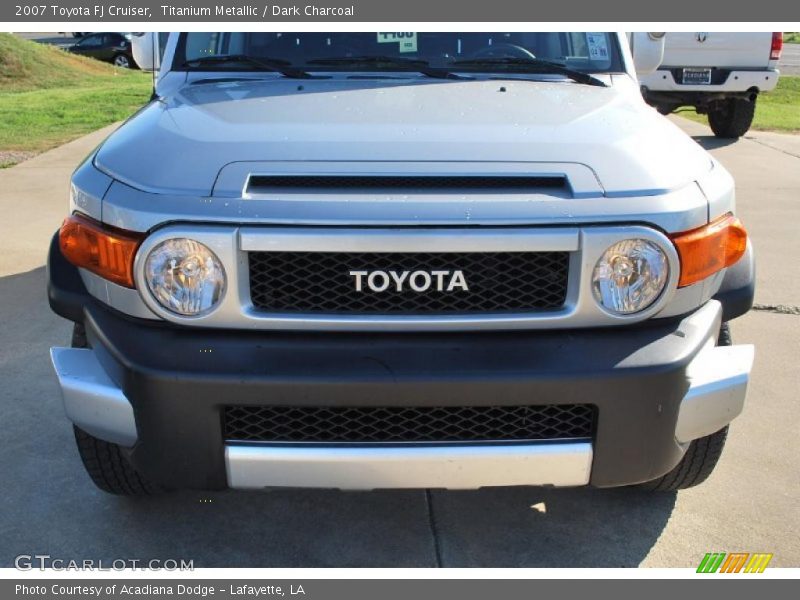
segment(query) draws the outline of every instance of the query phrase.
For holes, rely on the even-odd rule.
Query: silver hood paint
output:
[[[564,81],[489,80],[455,82],[421,79],[343,79],[294,80],[270,79],[186,84],[173,95],[151,104],[119,129],[103,144],[95,158],[96,166],[114,178],[135,188],[155,193],[210,196],[221,168],[234,162],[324,161],[366,162],[377,161],[505,163],[544,162],[579,163],[593,170],[606,195],[652,195],[680,188],[703,177],[711,167],[710,156],[679,129],[627,90],[586,86]]]

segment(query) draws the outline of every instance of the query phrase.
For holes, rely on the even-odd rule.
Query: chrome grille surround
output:
[[[144,241],[137,254],[134,273],[139,294],[149,309],[162,319],[181,324],[217,328],[260,330],[437,331],[544,329],[612,326],[645,320],[661,311],[675,295],[679,270],[679,260],[673,245],[665,235],[654,229],[640,225],[516,228],[362,228],[358,229],[311,227],[250,227],[174,224],[155,231]],[[562,307],[556,310],[492,314],[393,315],[389,314],[350,315],[344,314],[286,314],[265,312],[254,307],[250,297],[248,252],[317,252],[569,252],[569,266],[566,298]],[[217,309],[201,317],[181,317],[164,310],[149,293],[143,274],[144,259],[149,251],[161,242],[174,237],[186,237],[196,239],[212,249],[224,265],[229,279],[226,293]],[[593,298],[590,285],[591,273],[599,257],[613,243],[630,238],[647,239],[659,245],[668,257],[670,269],[667,285],[658,300],[647,309],[631,316],[612,315],[599,307]]]

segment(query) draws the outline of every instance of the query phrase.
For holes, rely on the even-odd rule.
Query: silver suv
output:
[[[746,232],[734,215],[734,183],[724,167],[641,99],[636,72],[655,68],[664,40],[656,34],[634,34],[635,59],[622,33],[261,33],[172,33],[165,46],[153,100],[107,139],[73,175],[69,216],[53,240],[49,260],[49,299],[54,311],[75,323],[72,347],[52,349],[53,363],[86,469],[100,489],[122,495],[181,488],[206,489],[300,486],[352,489],[397,488],[469,488],[517,485],[683,488],[702,482],[717,463],[730,421],[742,410],[754,348],[731,345],[727,322],[750,309],[753,297],[753,258]]]

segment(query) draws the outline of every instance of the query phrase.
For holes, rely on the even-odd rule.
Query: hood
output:
[[[279,79],[200,82],[186,84],[171,97],[152,103],[114,133],[99,150],[94,163],[109,175],[133,187],[150,192],[209,196],[223,166],[238,162],[333,161],[339,162],[406,161],[417,163],[431,161],[486,163],[575,163],[591,168],[606,195],[650,195],[679,188],[699,178],[711,168],[710,158],[695,142],[638,98],[615,87],[595,87],[560,81],[493,80],[472,81],[343,79],[295,80]]]

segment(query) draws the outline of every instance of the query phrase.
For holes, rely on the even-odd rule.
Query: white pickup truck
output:
[[[783,37],[782,32],[677,32],[666,35],[664,58],[658,70],[640,78],[643,94],[647,102],[655,107],[663,114],[668,114],[683,106],[692,106],[699,114],[707,114],[710,126],[717,137],[737,138],[745,134],[752,125],[758,94],[775,89],[779,75],[777,64],[782,51]]]

